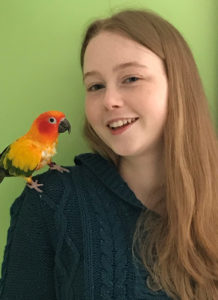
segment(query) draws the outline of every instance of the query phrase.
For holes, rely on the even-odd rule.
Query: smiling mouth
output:
[[[124,120],[120,120],[107,125],[108,128],[114,130],[122,128],[132,124],[138,120],[140,118],[136,117],[138,118],[132,118]]]

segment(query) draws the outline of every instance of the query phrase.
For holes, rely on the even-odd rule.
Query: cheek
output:
[[[90,122],[91,116],[92,115],[91,111],[91,107],[86,99],[85,104],[85,114],[88,121]]]
[[[58,125],[56,124],[51,124],[46,121],[43,121],[45,122],[41,122],[38,126],[38,129],[41,134],[51,134],[55,132],[57,132],[58,128]]]
[[[94,103],[94,102],[87,99],[86,98],[85,105],[85,114],[89,123],[93,126],[98,122],[99,117],[99,113],[98,109]]]
[[[154,117],[161,120],[165,119],[166,113],[167,115],[168,97],[168,90],[166,82],[160,82],[162,83],[157,82],[159,83],[155,83],[142,91],[141,90],[141,95],[143,95],[143,101],[142,107],[143,105],[143,110],[150,114]]]
[[[149,106],[150,114],[151,118],[150,119],[153,125],[154,126],[158,129],[159,127],[159,129],[163,128],[166,122],[167,114],[167,98],[165,98],[159,99],[161,98],[157,99],[156,105],[155,105],[152,103],[150,103],[150,108]]]

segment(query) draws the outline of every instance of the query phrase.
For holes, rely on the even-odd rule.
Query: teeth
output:
[[[114,122],[110,123],[108,126],[111,128],[115,128],[120,127],[128,123],[131,123],[137,119],[135,118],[128,118],[130,119],[121,120]]]

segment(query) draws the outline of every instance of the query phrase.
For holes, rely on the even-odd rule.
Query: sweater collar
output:
[[[104,158],[98,154],[90,153],[84,153],[76,156],[74,161],[76,165],[83,165],[87,168],[101,180],[103,184],[119,197],[130,204],[140,208],[145,208],[145,206],[138,200],[133,192],[126,183],[120,175],[117,170],[116,166],[110,161]]]

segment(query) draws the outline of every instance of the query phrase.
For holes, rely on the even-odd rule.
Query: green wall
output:
[[[72,125],[72,132],[70,136],[66,134],[60,136],[59,141],[58,153],[55,158],[55,162],[65,165],[72,165],[74,156],[82,152],[88,151],[88,147],[84,141],[81,133],[83,117],[84,92],[79,62],[79,50],[83,32],[87,24],[96,17],[103,17],[115,11],[126,7],[135,8],[145,7],[155,11],[173,23],[183,34],[193,50],[205,88],[214,120],[218,118],[217,98],[218,92],[216,80],[218,67],[218,63],[216,55],[217,47],[216,32],[216,18],[217,0],[211,0],[146,0],[137,1],[113,0],[82,0],[78,1],[72,0],[0,0],[0,101],[1,105],[0,126],[1,137],[0,142],[0,152],[9,144],[28,130],[33,120],[42,112],[49,110],[60,110],[65,112]],[[17,178],[8,178],[0,185],[0,262],[1,262],[10,220],[9,215],[9,209],[14,200],[22,191],[25,185],[24,180]]]

